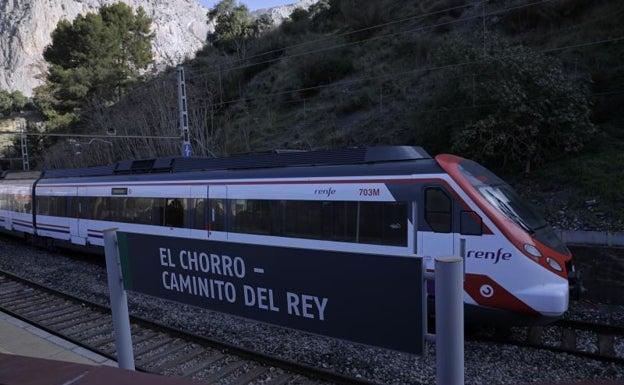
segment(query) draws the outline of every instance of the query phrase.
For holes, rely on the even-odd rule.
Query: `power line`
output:
[[[168,140],[173,139],[180,140],[181,136],[162,136],[140,135],[109,135],[87,134],[61,133],[51,133],[31,132],[19,133],[21,132],[4,131],[0,131],[0,135],[25,135],[29,136],[50,137],[58,137],[81,138],[92,138],[99,139],[103,138],[110,139],[166,139]]]
[[[218,74],[221,76],[221,71],[231,71],[248,68],[258,65],[267,64],[291,58],[320,53],[332,50],[360,44],[365,42],[392,37],[407,33],[420,32],[454,24],[497,15],[554,1],[555,0],[541,0],[514,6],[484,14],[476,15],[446,22],[438,23],[416,28],[364,39],[350,43],[336,45],[320,49],[302,52],[264,61],[237,66],[223,67],[219,65],[217,70],[211,72],[211,67],[199,70],[192,70],[190,75],[186,77],[189,80],[201,78],[206,79],[207,75]],[[399,23],[419,18],[424,18],[434,15],[472,6],[472,4],[446,8],[438,11],[415,15],[410,16],[402,19],[380,24],[341,34],[329,36],[330,37],[283,47],[279,49],[267,51],[247,58],[234,60],[229,64],[247,61],[252,58],[264,56],[264,55],[302,46],[316,42],[321,42],[335,38]],[[314,87],[302,89],[286,91],[291,92],[313,90],[316,88]],[[234,101],[224,101],[214,105],[216,106],[228,104]],[[145,87],[135,87],[135,90],[141,89]],[[235,101],[244,100],[244,98],[233,100]]]
[[[508,12],[541,4],[554,1],[555,0],[541,0],[532,3],[511,7],[481,15],[476,15],[451,21],[432,24],[425,26],[368,38],[359,40],[355,42],[336,45],[315,50],[301,52],[296,54],[286,55],[260,62],[256,62],[234,67],[225,68],[226,71],[230,71],[242,69],[259,65],[267,64],[291,58],[320,53],[336,49],[359,45],[363,43],[397,36],[408,33],[421,32],[441,27],[450,25],[502,14]],[[233,63],[248,61],[250,58],[264,56],[265,54],[278,52],[304,45],[311,44],[306,42],[291,46],[289,46],[276,50],[268,51],[248,58],[235,60]],[[462,7],[452,7],[424,15],[410,17],[396,22],[403,22],[414,18],[430,16],[439,13],[445,13]],[[224,69],[219,66],[218,70],[214,71],[208,71],[211,67],[201,71],[197,76],[214,74]],[[385,23],[345,34],[354,33],[384,26],[392,23]],[[316,41],[323,41],[331,39],[341,35],[337,35],[326,39],[319,39]],[[191,76],[187,79],[192,79],[195,77]],[[470,6],[466,4],[464,7]]]
[[[494,57],[490,57],[483,59],[463,62],[459,63],[414,69],[355,79],[342,81],[337,83],[333,83],[271,93],[250,97],[234,99],[220,103],[215,103],[214,106],[219,106],[265,98],[279,96],[296,92],[314,91],[326,88],[345,86],[367,81],[387,79],[424,72],[436,71],[471,65],[479,64],[495,60],[499,60],[508,58],[512,58],[516,56],[523,56],[523,54]],[[580,48],[621,41],[624,40],[624,36],[592,42],[583,43],[535,51],[535,53],[547,53]]]

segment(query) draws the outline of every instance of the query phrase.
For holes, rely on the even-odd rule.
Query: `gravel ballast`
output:
[[[130,314],[159,321],[168,325],[235,345],[344,374],[359,377],[382,384],[436,384],[435,345],[426,342],[424,356],[418,356],[374,348],[272,326],[232,316],[156,299],[133,293],[128,293]],[[624,366],[576,357],[571,355],[526,348],[474,342],[465,342],[465,384],[517,384],[587,380],[624,380]],[[89,301],[108,305],[108,293],[105,267],[101,264],[66,256],[64,252],[49,252],[23,245],[16,240],[0,238],[0,268]],[[608,318],[613,323],[624,324],[624,306],[611,305],[607,307],[580,302],[572,304],[568,316],[573,318],[594,319]]]

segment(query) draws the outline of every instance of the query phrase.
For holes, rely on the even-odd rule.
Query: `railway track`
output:
[[[481,333],[473,337],[475,340],[492,342],[539,349],[569,354],[592,359],[624,365],[624,327],[584,321],[562,319],[548,326],[514,327],[510,331]]]
[[[257,383],[274,385],[289,384],[374,384],[366,381],[275,358],[172,328],[147,320],[131,316],[132,339],[136,368],[141,371],[164,375],[185,377],[205,382],[232,385],[243,385]],[[116,359],[115,341],[110,310],[103,306],[82,300],[29,281],[4,271],[0,271],[0,310],[87,349],[114,360]]]

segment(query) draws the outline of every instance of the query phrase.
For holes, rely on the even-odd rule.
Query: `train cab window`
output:
[[[462,211],[460,215],[460,233],[463,235],[483,235],[483,230],[482,219],[476,212],[472,211]]]
[[[400,202],[361,202],[360,207],[359,236],[359,242],[364,243],[390,245],[403,246],[407,246],[407,204]]]
[[[452,216],[452,206],[450,197],[440,188],[427,188],[425,191],[425,219],[426,221],[434,232],[442,232],[446,233],[451,232]]]

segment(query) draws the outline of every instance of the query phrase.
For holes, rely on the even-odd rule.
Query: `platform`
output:
[[[116,362],[58,337],[24,322],[5,313],[0,312],[0,353],[10,354],[63,361],[83,364],[117,366]]]
[[[35,327],[5,313],[0,312],[0,384],[7,385],[54,385],[58,384],[87,385],[107,385],[111,384],[124,385],[139,385],[143,384],[158,385],[197,385],[197,382],[179,378],[154,375],[119,369],[116,362]]]

